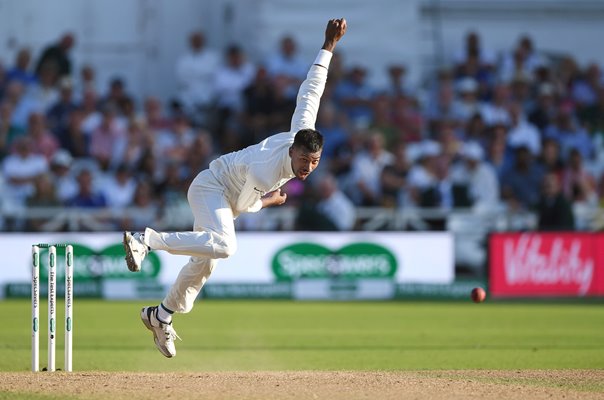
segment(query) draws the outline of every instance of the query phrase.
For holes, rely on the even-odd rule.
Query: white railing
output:
[[[484,212],[476,212],[471,209],[460,209],[446,210],[434,208],[406,208],[400,209],[376,207],[361,207],[356,210],[357,221],[354,230],[368,231],[383,230],[399,231],[404,230],[422,231],[431,229],[428,221],[441,220],[444,228],[454,232],[471,233],[498,231],[536,230],[538,226],[537,214],[528,211],[511,212],[507,210]],[[37,231],[102,231],[121,230],[120,223],[126,218],[142,221],[147,225],[160,229],[181,230],[190,230],[192,223],[192,218],[183,217],[181,212],[176,216],[169,208],[155,212],[142,211],[134,207],[117,209],[107,208],[98,209],[53,207],[32,207],[0,212],[0,218],[6,222],[4,230],[20,230],[32,221],[36,221]],[[261,210],[258,214],[243,214],[237,221],[238,228],[244,230],[279,230],[288,231],[296,229],[297,207],[283,206]],[[600,230],[604,228],[604,210],[599,208],[588,208],[576,207],[574,211],[578,228],[582,230]],[[155,219],[148,216],[156,215]],[[11,229],[11,225],[18,228]]]

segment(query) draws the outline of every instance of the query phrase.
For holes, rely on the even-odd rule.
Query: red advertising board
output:
[[[491,235],[489,242],[489,289],[492,297],[533,297],[564,296],[580,297],[587,296],[604,296],[604,234],[586,233],[500,233]]]

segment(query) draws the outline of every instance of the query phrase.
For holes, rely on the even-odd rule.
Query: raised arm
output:
[[[338,42],[346,32],[347,24],[345,18],[329,20],[325,32],[325,40],[323,45],[308,73],[306,80],[302,83],[298,93],[296,107],[292,120],[290,132],[295,133],[302,129],[309,128],[314,129],[316,119],[320,103],[320,99],[323,93],[327,77],[327,73],[333,52]]]

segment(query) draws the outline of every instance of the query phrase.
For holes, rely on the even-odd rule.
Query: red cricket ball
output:
[[[475,288],[471,291],[471,298],[475,303],[479,303],[483,302],[486,298],[486,294],[485,290],[479,287]]]

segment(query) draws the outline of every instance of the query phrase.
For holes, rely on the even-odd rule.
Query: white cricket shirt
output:
[[[316,58],[298,92],[296,108],[292,119],[290,131],[270,136],[258,144],[250,146],[239,151],[226,154],[211,162],[209,168],[215,177],[225,188],[225,194],[235,213],[259,211],[262,207],[261,197],[265,194],[279,188],[295,176],[291,167],[291,159],[289,155],[289,147],[293,144],[295,135],[300,129],[314,129],[321,96],[325,86],[329,64],[332,56],[331,52],[321,49]]]

